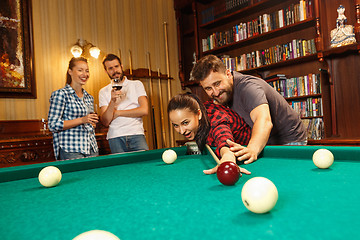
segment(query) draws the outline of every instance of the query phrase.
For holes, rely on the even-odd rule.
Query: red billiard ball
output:
[[[217,177],[218,179],[222,184],[230,186],[235,184],[239,179],[241,176],[240,168],[233,162],[227,161],[222,163],[218,166],[217,173]]]

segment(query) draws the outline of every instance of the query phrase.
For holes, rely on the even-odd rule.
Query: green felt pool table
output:
[[[110,231],[123,240],[130,239],[360,239],[360,147],[325,147],[333,152],[336,162],[328,169],[317,169],[311,159],[312,153],[321,146],[266,146],[258,161],[245,167],[253,173],[249,175],[243,175],[235,186],[225,186],[219,183],[215,175],[205,175],[201,170],[213,167],[215,163],[210,154],[196,155],[186,155],[186,147],[173,148],[179,156],[174,164],[166,165],[161,158],[164,149],[73,160],[0,169],[0,240],[40,239],[42,240],[71,239],[83,232],[95,229]],[[248,211],[241,201],[241,188],[247,180],[257,176],[263,176],[274,182],[279,192],[278,202],[271,212],[259,215]],[[62,180],[58,186],[51,188],[41,187],[36,176],[42,168],[49,165],[57,166],[63,173]]]

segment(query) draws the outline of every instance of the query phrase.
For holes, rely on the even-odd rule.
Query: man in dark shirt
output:
[[[282,96],[262,79],[236,72],[233,74],[228,70],[220,59],[213,55],[207,55],[198,61],[194,67],[191,74],[193,79],[199,81],[206,93],[217,103],[230,107],[241,116],[252,129],[251,139],[246,147],[236,144],[231,141],[227,141],[233,151],[240,161],[245,160],[245,164],[256,161],[258,156],[266,144],[297,145],[306,145],[307,141],[306,136],[306,129],[302,123],[299,115],[293,110]]]

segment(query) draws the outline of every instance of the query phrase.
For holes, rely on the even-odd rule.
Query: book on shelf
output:
[[[297,77],[289,78],[286,77],[285,74],[278,73],[265,77],[264,80],[271,86],[282,96],[287,99],[289,104],[302,118],[311,117],[321,117],[323,114],[323,107],[322,100],[321,96],[313,96],[316,94],[321,94],[320,81],[320,74],[314,74],[310,73],[306,75]],[[300,97],[299,100],[288,99],[289,98]]]
[[[286,76],[285,74],[276,73],[278,74],[273,74],[262,79],[266,80],[271,81],[272,79],[283,78],[285,77],[286,80]]]
[[[206,24],[217,19],[234,12],[239,10],[249,5],[250,0],[221,0],[223,1],[218,1],[216,5],[207,8],[201,11],[201,22],[202,24]]]
[[[211,38],[215,39],[213,44],[203,47],[203,52],[228,44],[246,39],[255,36],[296,23],[312,17],[313,9],[312,0],[303,0],[296,4],[292,4],[287,7],[271,13],[265,13],[249,21],[240,23],[220,32],[214,32],[205,39]],[[224,5],[220,4],[204,10],[201,12],[203,24],[214,20],[219,16],[214,16],[219,10],[217,9],[224,9]],[[246,6],[249,1],[245,1],[245,5],[239,0],[226,0],[237,6]],[[298,43],[294,43],[291,45],[298,45]],[[225,40],[222,36],[227,36]],[[313,53],[315,50],[312,50]]]
[[[311,55],[317,53],[308,48],[311,44],[315,44],[314,39],[306,40],[298,40],[296,39],[290,42],[281,45],[277,45],[266,49],[257,50],[249,53],[245,53],[239,56],[234,57],[228,56],[226,57],[229,58],[240,59],[241,62],[235,61],[234,69],[229,69],[232,71],[240,71],[260,67],[265,65],[277,63],[283,61],[294,59],[300,57]],[[206,48],[208,46],[202,46]]]
[[[311,73],[309,74],[304,76],[289,78],[284,77],[286,76],[279,76],[273,75],[268,77],[264,79],[268,82],[274,82],[270,85],[276,84],[280,81],[284,81],[284,89],[286,90],[283,90],[284,94],[283,96],[287,98],[293,97],[304,96],[309,96],[319,94],[321,94],[320,78],[320,74],[315,74]]]
[[[310,117],[320,117],[323,115],[322,98],[318,97],[319,98],[314,98],[310,97],[303,100],[291,101],[289,101],[289,105],[303,118]]]
[[[324,132],[324,123],[322,118],[314,118],[310,119],[302,119],[302,121],[307,131],[307,135],[308,139],[319,140],[324,138],[325,137]]]

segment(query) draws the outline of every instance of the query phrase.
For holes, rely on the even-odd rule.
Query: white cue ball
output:
[[[315,165],[319,168],[324,169],[328,168],[332,165],[334,161],[334,157],[330,150],[324,149],[318,149],[318,150],[314,152],[312,159]]]
[[[120,240],[118,237],[111,233],[107,231],[101,230],[92,230],[83,233],[75,237],[73,240]]]
[[[242,189],[241,195],[243,203],[247,209],[252,212],[261,214],[268,212],[275,206],[278,199],[278,192],[276,187],[273,182],[266,178],[262,177],[255,177],[248,180],[244,185]]]
[[[62,176],[61,172],[57,167],[51,166],[49,166],[44,168],[39,172],[38,179],[41,184],[42,185],[46,187],[53,187],[57,185],[61,180]]]
[[[162,157],[163,161],[168,164],[172,164],[177,159],[177,155],[175,151],[171,149],[170,149],[163,151]]]

